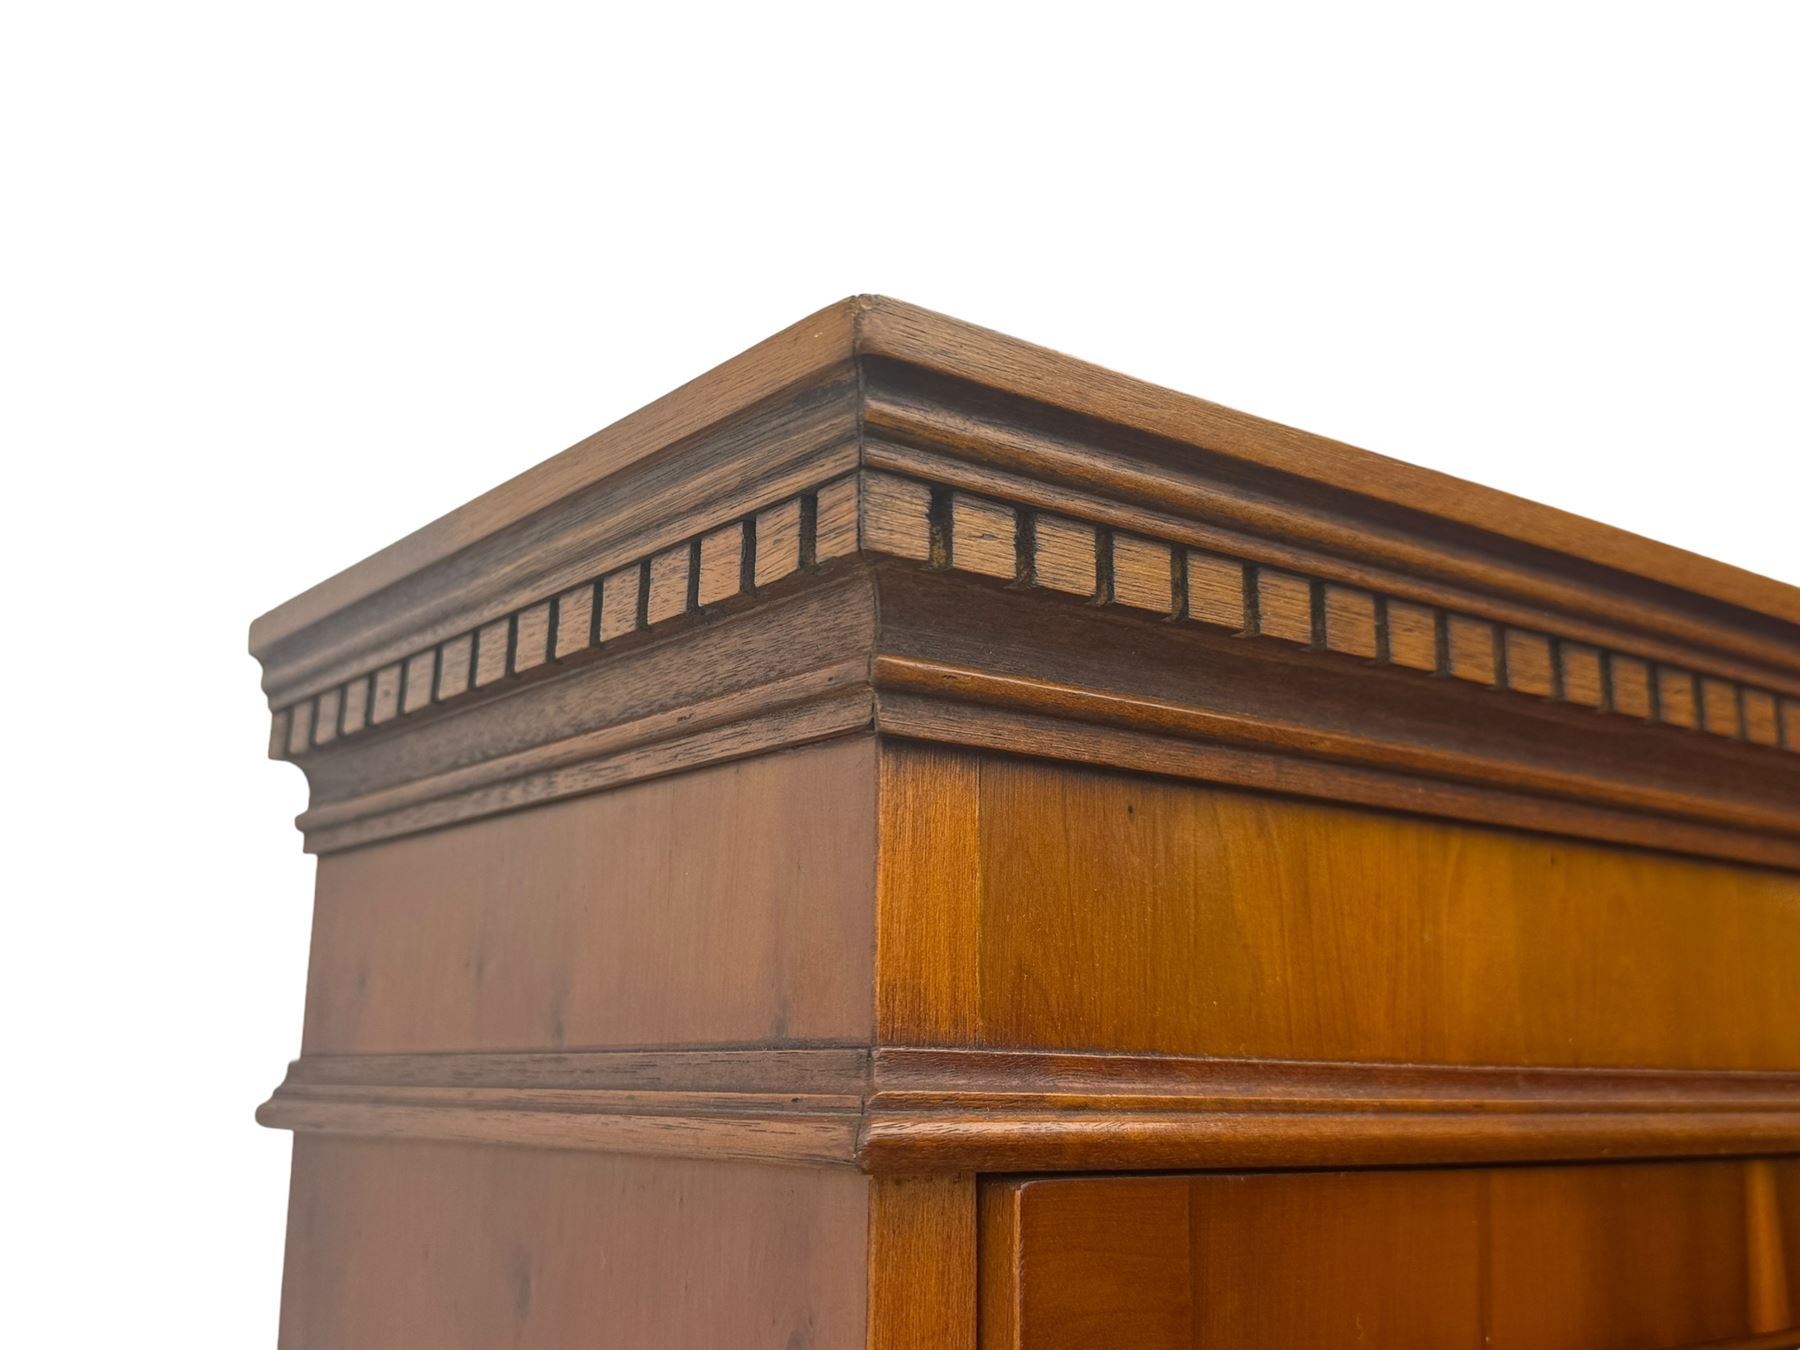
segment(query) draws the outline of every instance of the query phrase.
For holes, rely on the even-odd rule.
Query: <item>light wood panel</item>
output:
[[[1074,1048],[1370,1061],[1758,1069],[1800,1068],[1800,982],[1793,978],[1793,953],[1800,948],[1800,878],[1787,874],[1002,756],[954,757],[894,745],[888,781],[938,782],[943,793],[962,793],[972,767],[979,786],[979,925],[960,945],[980,953],[979,992],[963,1004],[957,1034],[971,1043],[1010,1048]],[[972,866],[912,878],[949,890],[933,902],[939,915],[964,914]],[[951,809],[898,791],[884,798],[885,829],[905,829],[911,813]]]
[[[882,752],[875,1012],[878,1039],[891,1044],[948,1044],[964,1034],[968,1008],[980,995],[979,950],[969,939],[980,924],[981,850],[978,829],[978,760],[953,751],[920,746],[901,754]]]
[[[1800,1164],[1752,1162],[1402,1172],[1222,1174],[991,1182],[983,1199],[983,1278],[994,1286],[984,1303],[982,1350],[1066,1350],[1103,1344],[1153,1350],[1290,1350],[1294,1347],[1357,1344],[1404,1350],[1667,1350],[1769,1332],[1751,1269],[1769,1258],[1765,1238],[1746,1224],[1745,1184],[1753,1168],[1777,1167],[1784,1179],[1800,1174]],[[1776,1251],[1773,1280],[1793,1282],[1800,1268]]]
[[[872,739],[847,737],[821,746],[764,756],[328,856],[320,860],[305,1039],[307,1054],[813,1041],[866,1042],[869,1037],[876,771]]]
[[[1756,1296],[1751,1277],[1754,1237],[1746,1212],[1747,1165],[1634,1166],[1500,1171],[1485,1174],[1491,1218],[1492,1337],[1496,1346],[1532,1350],[1557,1350],[1578,1345],[1596,1350],[1627,1350],[1639,1346],[1683,1346],[1755,1331]]]
[[[871,1183],[869,1241],[869,1350],[975,1350],[977,1293],[977,1191],[972,1174],[945,1174],[879,1178]]]
[[[864,1343],[869,1182],[854,1172],[462,1145],[303,1138],[296,1140],[280,1341],[283,1350],[646,1350],[717,1350],[841,1350]]]

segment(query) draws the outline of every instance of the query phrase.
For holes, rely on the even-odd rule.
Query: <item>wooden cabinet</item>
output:
[[[1557,512],[1158,389],[888,300],[838,304],[262,617],[251,630],[273,713],[271,753],[304,769],[312,798],[299,824],[319,872],[302,1050],[259,1117],[296,1135],[280,1336],[290,1350],[469,1346],[919,1350],[1315,1346],[1616,1350],[1800,1346],[1800,592]]]

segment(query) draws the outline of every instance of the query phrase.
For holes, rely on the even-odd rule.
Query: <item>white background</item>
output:
[[[1483,481],[1800,583],[1796,450],[1800,9],[1790,3],[1230,6],[784,6],[81,4],[11,6],[0,33],[0,445],[4,445],[4,979],[7,1344],[251,1346],[273,1342],[289,1144],[250,1119],[298,1046],[312,867],[289,823],[304,804],[299,772],[263,761],[267,724],[244,634],[253,615],[816,308],[856,290],[885,292],[1228,404]]]

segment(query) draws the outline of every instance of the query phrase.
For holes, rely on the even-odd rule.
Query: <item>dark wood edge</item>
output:
[[[1792,624],[1800,622],[1800,589],[1539,504],[1136,380],[1019,340],[883,297],[857,296],[830,305],[557,455],[266,613],[252,624],[249,647],[258,657],[322,620],[419,573],[694,434],[853,359],[890,359],[1125,429],[1160,437],[1249,465],[1300,475],[1324,487],[1429,516],[1461,529],[1504,533],[1536,549],[1578,559]]]
[[[712,519],[669,543],[577,577],[563,577],[554,589],[528,592],[520,602],[465,628],[333,670],[331,681],[273,709],[269,756],[304,761],[308,755],[392,732],[425,718],[493,701],[529,684],[586,664],[724,613],[739,613],[774,592],[783,595],[857,550],[857,475],[838,472],[817,483],[799,485],[776,500]],[[758,542],[758,524],[785,510],[799,523],[777,571],[764,565],[771,541]],[[664,558],[672,561],[686,583],[666,607],[650,603],[655,569]],[[714,594],[700,580],[712,541],[719,543],[724,578]],[[607,593],[615,588],[630,599],[612,628]]]
[[[918,662],[884,658],[877,661],[877,727],[884,735],[1139,771],[1274,792],[1783,868],[1800,869],[1800,833],[1781,829],[1791,814],[1747,809],[1742,818],[1763,828],[1733,827],[1734,811],[1697,797],[1692,818],[1672,799],[1647,810],[1630,783],[1539,773],[1514,786],[1512,766],[1486,766],[1465,756],[1391,745],[1369,738],[1339,738],[1277,723],[1214,718],[1203,710]],[[1495,781],[1482,781],[1483,767],[1494,767]]]
[[[1565,663],[1624,660],[1601,649],[1481,620],[1498,673],[1476,681],[1442,655],[1454,614],[1437,610],[1438,650],[1421,670],[1398,659],[1384,596],[1287,572],[1275,574],[1301,607],[1279,628],[1255,607],[1266,569],[1209,553],[1206,564],[1226,586],[1203,610],[1194,553],[1181,544],[960,492],[941,500],[925,481],[869,472],[835,478],[788,501],[801,534],[778,576],[758,573],[757,533],[748,518],[726,522],[728,571],[716,595],[689,586],[666,611],[632,609],[625,631],[598,641],[588,627],[564,645],[553,622],[571,595],[590,620],[605,595],[595,584],[561,596],[533,630],[545,650],[486,686],[414,701],[390,681],[385,721],[348,727],[350,684],[276,713],[274,749],[307,767],[315,805],[298,821],[313,852],[331,851],[702,765],[875,727],[892,735],[1091,763],[1779,867],[1800,868],[1800,800],[1790,789],[1800,747],[1800,702],[1680,669],[1696,703],[1709,682],[1731,694],[1732,725],[1695,713],[1693,726],[1672,725],[1673,706],[1636,718],[1565,671]],[[479,725],[511,726],[510,697],[554,681],[627,670],[642,652],[686,649],[732,673],[735,688],[694,687],[683,701],[613,725],[564,729],[567,707],[543,714],[543,741],[524,749]],[[894,595],[877,627],[842,640],[819,671],[789,673],[796,647],[789,610],[870,576]],[[994,649],[1020,658],[1044,628],[1085,624],[1089,670],[1060,681],[974,667],[952,659],[1002,618],[1000,601],[1016,613]],[[1210,706],[1226,670],[1246,672],[1275,652],[1358,716],[1328,724],[1280,678],[1241,707]],[[1517,730],[1504,740],[1397,722],[1391,710],[1415,681],[1424,698],[1461,690],[1462,716]],[[1037,541],[1054,523],[1087,548],[1093,594],[1069,593],[1069,580],[1039,575]],[[387,739],[458,717],[468,737],[454,763],[386,754]],[[983,511],[1006,547],[970,560],[944,531],[959,509]],[[1172,670],[1194,643],[1210,643],[1199,676],[1165,683],[1167,698],[1139,696],[1152,655]],[[615,684],[586,702],[589,711],[638,706],[646,691]],[[1533,675],[1497,655],[1517,638],[1543,662]],[[1362,617],[1365,633],[1337,628],[1334,604]],[[1124,587],[1126,550],[1140,565],[1136,590]],[[680,560],[697,569],[703,545],[697,538]],[[1630,658],[1659,679],[1677,669]],[[478,651],[464,634],[457,660],[468,664]],[[441,679],[450,642],[428,662]],[[358,678],[362,709],[373,696],[369,677]],[[983,574],[996,558],[1016,575]]]
[[[1247,465],[1298,475],[1318,484],[1386,505],[1428,514],[1458,528],[1503,535],[1544,552],[1565,555],[1792,624],[1800,622],[1800,588],[1544,505],[1154,385],[999,333],[887,298],[867,297],[857,316],[855,342],[858,356],[886,358],[1092,419],[1194,447]]]
[[[858,300],[852,298],[829,305],[572,446],[265,613],[251,625],[249,646],[256,656],[314,624],[515,524],[683,439],[793,387],[815,380],[826,370],[851,358]]]
[[[297,818],[308,853],[328,853],[469,820],[869,730],[874,722],[873,699],[859,671],[853,682],[843,669],[834,667],[677,712],[640,719],[382,793],[332,803],[307,811]]]
[[[877,1173],[1306,1166],[1385,1166],[1800,1153],[1800,1074],[1336,1064],[914,1048],[821,1048],[303,1057],[257,1115],[264,1125],[302,1131],[856,1166]]]
[[[1236,512],[1223,508],[1220,490],[1202,481],[1187,484],[1148,469],[1102,473],[1094,467],[1103,454],[1007,433],[1019,442],[1002,453],[982,439],[946,450],[915,428],[915,443],[902,442],[865,429],[862,458],[866,474],[887,474],[1004,505],[1009,511],[1065,517],[1252,567],[1270,568],[1420,606],[1633,657],[1650,664],[1673,664],[1790,694],[1800,694],[1800,632],[1775,641],[1732,624],[1724,607],[1711,604],[1702,617],[1663,609],[1540,569],[1506,571],[1490,560],[1402,536],[1396,538],[1314,508],[1285,503],[1276,506],[1251,493]],[[1060,463],[1060,477],[1047,469]]]

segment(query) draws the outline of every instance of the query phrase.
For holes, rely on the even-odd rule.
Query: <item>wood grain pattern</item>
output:
[[[1237,632],[1246,628],[1246,599],[1244,570],[1241,565],[1228,559],[1187,549],[1184,556],[1186,569],[1185,586],[1187,617],[1197,622],[1215,624]]]
[[[548,600],[526,607],[514,617],[514,638],[509,673],[518,674],[542,666],[552,655],[550,645],[551,635],[552,601]]]
[[[1800,1069],[1800,988],[1787,974],[1800,939],[1800,884],[1793,876],[1110,773],[987,756],[960,772],[935,750],[919,777],[935,777],[959,803],[974,780],[979,794],[979,861],[914,876],[930,897],[913,902],[961,928],[944,942],[980,952],[979,998],[961,1003],[959,1038],[984,1045],[1389,1061]],[[1592,952],[1609,953],[1604,978],[1595,978]],[[973,887],[980,886],[978,928],[969,925]]]
[[[1519,545],[1585,557],[1618,572],[1754,612],[1800,620],[1800,600],[1790,587],[1555,510],[1136,381],[998,334],[881,297],[854,297],[821,310],[646,408],[265,615],[253,626],[252,645],[260,657],[339,611],[344,611],[597,483],[620,476],[657,451],[857,360],[957,376],[1015,399],[1110,421],[1122,436],[1158,436],[1255,469],[1304,474],[1324,489],[1431,515],[1458,527],[1500,534]]]
[[[877,552],[923,561],[933,557],[933,532],[931,491],[925,484],[882,475],[866,479],[863,494],[861,533],[866,547]]]
[[[352,680],[343,690],[343,710],[340,730],[343,735],[353,734],[367,725],[371,684],[369,679]]]
[[[1800,1232],[1800,590],[1160,389],[890,301],[863,297],[837,305],[257,621],[251,636],[272,714],[268,750],[301,766],[312,796],[299,823],[320,863],[303,1051],[258,1117],[297,1134],[282,1338],[287,1346],[565,1345],[938,1348],[1382,1345],[1387,1350],[1769,1350],[1794,1338]]]
[[[849,568],[815,586],[794,588],[750,612],[714,613],[675,643],[655,641],[655,633],[572,656],[562,664],[520,677],[507,696],[403,723],[403,735],[345,738],[309,763],[313,805],[299,819],[309,850],[327,852],[725,760],[868,729],[874,720],[866,654],[874,621],[874,596],[867,577]]]
[[[876,927],[875,1023],[877,1038],[888,1043],[952,1043],[967,1026],[967,1010],[978,996],[980,977],[977,948],[967,940],[978,924],[980,864],[978,763],[965,755],[923,749],[909,754],[880,754],[879,845]]]
[[[475,634],[468,634],[445,644],[440,650],[437,671],[436,700],[440,702],[457,697],[472,687],[476,675],[475,660]]]
[[[486,1350],[503,1345],[559,1350],[578,1345],[638,1350],[643,1347],[741,1346],[748,1350],[820,1350],[864,1344],[867,1321],[869,1183],[855,1173],[692,1160],[310,1137],[296,1141],[280,1336],[283,1350]]]
[[[1306,578],[1272,568],[1254,568],[1255,634],[1303,645],[1312,644],[1314,631],[1312,584]]]
[[[483,688],[501,681],[509,672],[511,657],[512,618],[508,616],[484,625],[474,633],[475,652],[474,685],[478,688]],[[459,637],[449,640],[453,644],[461,641]]]
[[[789,1048],[305,1055],[257,1114],[264,1124],[297,1131],[854,1166],[879,1174],[1263,1166],[1426,1165],[1752,1154],[1800,1147],[1800,1076],[1651,1070],[1610,1071],[1298,1062],[884,1046],[873,1049]]]
[[[1010,508],[960,493],[952,495],[950,518],[949,550],[950,566],[1006,580],[1014,579],[1018,570],[1017,520]]]
[[[1598,676],[1596,652],[1587,644],[1558,642],[1542,632],[1507,627],[1266,566],[1191,552],[1184,555],[1184,617],[1234,628],[1249,627],[1257,635],[1469,681],[1539,698],[1555,698],[1690,729],[1701,724],[1696,708],[1698,676],[1690,669],[1657,666],[1658,702],[1653,702],[1639,675],[1649,664],[1621,653],[1612,653],[1615,691],[1610,701]],[[1035,575],[1044,538],[1052,543],[1047,575],[1063,579],[1055,588],[1082,593],[1082,572],[1063,576],[1072,523],[1060,516],[1023,516],[1016,508],[959,491],[952,494],[951,520],[972,535],[960,548],[953,542],[945,563],[952,568],[1010,581],[1019,569]],[[929,487],[877,474],[867,480],[879,526],[870,537],[870,549],[929,562]],[[1111,535],[1112,602],[1165,615],[1172,611],[1170,545],[1130,534]],[[1704,676],[1715,715],[1704,724],[1712,733],[1737,739],[1745,734],[1734,709],[1740,685],[1716,676]],[[1385,606],[1386,655],[1377,624],[1377,605]],[[1247,625],[1243,596],[1255,603]],[[1015,563],[1016,540],[1028,555]]]
[[[869,1350],[975,1350],[977,1295],[977,1197],[973,1177],[943,1174],[939,1176],[878,1178],[871,1185],[869,1197],[869,1287],[868,1304]]]
[[[1170,547],[1157,541],[1116,533],[1111,536],[1111,598],[1114,603],[1164,616],[1173,614],[1176,598],[1173,589],[1173,561]]]
[[[1377,598],[1364,592],[1332,584],[1324,586],[1322,619],[1324,646],[1333,651],[1370,660],[1377,659],[1380,653],[1380,637],[1378,629]]]
[[[784,1163],[846,1166],[857,1162],[857,1136],[870,1067],[867,1050],[769,1047],[756,1049],[570,1052],[307,1055],[290,1066],[288,1076],[256,1114],[260,1123],[301,1133]]]
[[[432,701],[437,676],[438,652],[417,653],[404,664],[402,676],[400,712],[411,713],[429,705]]]
[[[1447,667],[1447,636],[1441,640],[1441,624],[1447,617],[1427,606],[1390,598],[1385,603],[1389,660],[1395,665],[1432,674],[1438,673]]]
[[[706,606],[715,604],[740,593],[744,582],[746,549],[755,547],[747,537],[746,522],[734,522],[702,537],[699,543],[699,576],[696,599],[699,605]],[[754,573],[753,559],[750,570]]]
[[[369,720],[373,726],[391,721],[401,710],[401,696],[404,664],[397,662],[375,671],[371,678],[371,700]],[[297,723],[304,715],[297,708],[294,714]],[[300,744],[305,745],[305,738],[301,737]]]
[[[1032,517],[1033,539],[1027,552],[1033,584],[1087,598],[1095,596],[1098,587],[1097,531],[1092,525],[1052,515]]]
[[[1800,1326],[1795,1316],[1796,1300],[1800,1298],[1800,1259],[1789,1259],[1795,1255],[1784,1231],[1783,1181],[1800,1188],[1793,1178],[1795,1167],[1757,1158],[1743,1168],[1743,1182],[1751,1330],[1763,1333]],[[1790,1217],[1800,1227],[1800,1211]]]
[[[561,661],[592,646],[597,639],[598,599],[599,582],[595,581],[571,589],[555,598],[555,639],[553,659]]]
[[[853,476],[837,479],[820,486],[811,496],[814,527],[813,560],[820,564],[854,554],[860,546],[860,481]]]
[[[726,765],[338,854],[321,860],[304,1038],[306,1053],[868,1040],[876,772],[872,742],[863,737]]]
[[[756,541],[751,521],[737,520],[550,599],[543,600],[409,657],[399,670],[390,668],[376,675],[377,724],[477,689],[486,689],[592,648],[741,595],[745,576],[757,576]],[[816,509],[802,509],[816,494],[770,509],[766,540],[774,560],[761,568],[764,586],[798,569],[800,556],[824,562],[854,550],[855,505],[843,493],[855,484],[847,480],[819,489],[840,503],[827,521],[822,552]],[[359,676],[279,713],[285,725],[307,727],[307,735],[294,734],[286,745],[289,758],[323,745],[309,734],[316,707],[337,707]],[[477,650],[471,678],[463,678],[471,644]],[[597,624],[591,608],[596,590],[602,599]],[[341,730],[347,736],[364,729],[360,721]],[[783,521],[792,521],[793,534],[783,535]],[[851,533],[846,547],[845,520]]]
[[[1046,592],[999,585],[955,572],[882,563],[875,572],[880,599],[874,679],[880,728],[890,734],[1173,774],[1196,779],[1782,866],[1800,867],[1800,799],[1793,792],[1796,764],[1739,740],[1600,717],[1556,699],[1495,696],[1488,687],[1451,679],[1423,680],[1408,672],[1286,641],[1243,641],[1208,623],[1162,623],[1143,635],[1144,619],[1122,605],[1080,605],[1057,597],[1057,624],[1045,623]]]
[[[618,640],[721,606],[759,602],[756,520],[767,514],[772,580],[808,572],[864,549],[1002,584],[1033,581],[1032,593],[1083,595],[1089,585],[1084,549],[1092,536],[1093,593],[1121,611],[1221,628],[1355,661],[1336,676],[1352,698],[1359,669],[1438,675],[1570,708],[1584,708],[1757,748],[1788,744],[1779,692],[1747,683],[1736,671],[1782,685],[1779,669],[1743,665],[1728,652],[1621,635],[1569,614],[1563,631],[1546,631],[1545,615],[1471,591],[1455,592],[1399,574],[1354,573],[1362,581],[1386,580],[1392,590],[1342,580],[1325,557],[1285,554],[1320,570],[1311,574],[1269,561],[1284,550],[1244,536],[1242,557],[1195,550],[1191,523],[1065,491],[1047,511],[1030,500],[1030,483],[1012,484],[1026,499],[1010,500],[948,484],[864,469],[803,491],[784,508],[768,507],[708,527],[599,578],[600,622],[589,629],[610,660]],[[547,597],[405,658],[397,678],[390,664],[376,673],[371,717],[319,716],[347,706],[361,671],[297,704],[279,708],[289,754],[312,766],[324,750],[336,754],[367,727],[424,714],[468,691],[444,671],[459,670],[464,642],[477,646],[473,686],[496,695],[513,679],[549,673],[556,609]],[[1791,783],[1754,821],[1737,806],[1713,806],[1702,790],[1668,801],[1666,816],[1728,818],[1778,839],[1735,840],[1728,831],[1675,828],[1654,820],[1623,821],[1592,810],[1561,812],[1514,800],[1495,819],[1634,843],[1667,839],[1673,847],[1779,865],[1800,863]],[[1592,756],[1556,751],[1583,771],[1510,776],[1515,787],[1592,802],[1600,773],[1614,805],[1632,811],[1639,777],[1607,754]],[[1439,734],[1436,762],[1360,732],[1353,757],[1388,764],[1410,758],[1409,772],[1461,782],[1492,777],[1492,766],[1467,754],[1460,735]],[[910,470],[955,475],[955,463],[877,441],[866,456],[912,455]],[[1677,767],[1673,749],[1645,744],[1640,752],[1665,775]],[[1387,805],[1413,788],[1408,783],[1383,796],[1355,790],[1348,799]],[[1442,791],[1412,794],[1419,809],[1454,799]],[[1477,720],[1526,717],[1517,701]],[[1753,769],[1734,778],[1745,787],[1780,773]],[[1642,643],[1637,654],[1609,648],[1593,638]],[[1266,742],[1286,735],[1262,713]],[[596,654],[587,642],[560,660]],[[1118,634],[1121,643],[1171,640]],[[1304,738],[1285,737],[1290,754]]]
[[[983,1350],[1046,1350],[1114,1342],[1152,1350],[1228,1345],[1250,1350],[1364,1342],[1379,1346],[1513,1350],[1660,1350],[1755,1336],[1750,1291],[1751,1238],[1743,1228],[1740,1189],[1747,1163],[1397,1173],[1268,1174],[993,1182],[983,1204],[982,1272],[1013,1292],[1007,1314],[984,1322]]]
[[[793,498],[758,513],[754,518],[752,566],[753,584],[758,587],[767,586],[797,572],[802,565],[803,529],[803,502],[801,498]]]
[[[685,543],[652,556],[647,563],[646,597],[643,608],[643,623],[647,625],[661,623],[688,611],[696,585],[693,573],[693,544]]]
[[[552,458],[262,616],[252,627],[251,645],[260,651],[272,648],[331,614],[351,606],[595,484],[614,478],[644,458],[796,386],[802,386],[849,360],[859,301],[845,300],[824,308]]]
[[[1732,1155],[1800,1150],[1800,1095],[1793,1074],[1544,1069],[1241,1060],[1085,1053],[969,1051],[896,1047],[876,1049],[856,1161],[869,1170],[903,1172],[949,1167],[983,1172],[1286,1166],[1419,1165]]]
[[[1577,554],[1617,573],[1792,622],[1800,616],[1800,597],[1792,587],[1543,506],[1144,383],[999,334],[887,299],[869,298],[858,319],[854,341],[868,371],[871,431],[884,435],[898,429],[911,410],[906,397],[926,380],[951,381],[982,390],[992,403],[1000,399],[1107,424],[1120,442],[1135,447],[1175,447],[1172,459],[1206,458],[1224,483],[1311,482],[1315,495],[1383,504],[1370,515],[1390,522],[1403,513],[1426,514],[1445,526],[1505,538],[1516,556],[1530,549]],[[1383,539],[1366,539],[1363,548],[1380,547],[1394,537],[1391,523]],[[910,385],[899,376],[913,371],[922,377]]]

